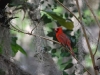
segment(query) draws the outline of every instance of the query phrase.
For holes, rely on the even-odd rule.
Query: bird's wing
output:
[[[63,32],[62,34],[59,34],[58,37],[58,41],[60,42],[65,46],[66,46],[67,38],[66,40],[66,36]]]

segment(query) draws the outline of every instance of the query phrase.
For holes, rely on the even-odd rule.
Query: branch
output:
[[[48,38],[38,35],[27,32],[24,32],[25,31],[20,30],[15,27],[13,25],[11,25],[14,29],[11,29],[15,31],[21,32],[21,33],[28,34],[28,35],[31,35],[36,37],[39,37],[46,40],[51,41],[61,45],[64,47],[62,44],[54,40],[52,40]],[[80,63],[80,65],[82,65],[84,69],[88,72],[89,75],[91,75],[91,73],[78,61],[78,59],[73,55],[72,54],[71,51],[68,48],[65,47],[66,50],[69,51],[71,55],[74,57],[78,63]],[[14,30],[15,29],[15,30]]]
[[[92,59],[92,63],[93,63],[94,74],[95,73],[95,75],[97,75],[97,72],[94,68],[95,67],[95,60],[93,55],[92,50],[91,51],[90,44],[89,45],[88,48],[89,48],[89,52],[90,52],[91,58]],[[76,0],[76,3],[78,8],[78,12],[79,12],[80,20],[82,22],[82,15],[81,15],[81,11],[80,11],[79,3],[78,0]],[[86,36],[87,37],[87,36]],[[88,40],[87,40],[88,41]],[[88,42],[89,43],[89,42]]]
[[[95,57],[95,56],[97,52],[99,43],[100,37],[100,30],[99,32],[98,41],[97,42],[97,46],[93,56]]]
[[[31,30],[31,35],[33,31],[38,27],[41,22],[42,19],[43,21],[43,17],[38,20],[38,24]]]
[[[56,0],[57,2],[69,12],[73,15],[80,24],[82,28],[85,38],[85,39],[87,43],[87,44],[90,54],[92,61],[93,65],[93,69],[95,66],[95,61],[93,55],[92,50],[89,43],[87,35],[85,30],[84,25],[74,14],[73,12],[72,12],[60,2],[58,1],[60,0]],[[81,13],[80,13],[78,1],[77,2],[78,6],[78,10],[80,15],[81,16]],[[97,72],[94,68],[95,75],[97,75]],[[90,72],[89,74],[91,75]],[[83,17],[81,17],[81,18],[82,18]]]
[[[100,29],[100,24],[97,18],[92,9],[87,1],[88,0],[84,0],[86,3],[89,9],[93,15],[96,22]]]
[[[15,29],[11,29],[11,30],[19,32],[30,35],[37,37],[39,37],[43,39],[51,41],[55,43],[60,44],[60,43],[54,40],[52,40],[48,38],[35,34],[33,34],[31,30],[31,32],[25,32],[21,30],[18,29],[12,25],[11,26]]]
[[[70,51],[70,53],[74,58],[75,60],[76,58],[77,63],[81,65],[87,72],[89,75],[91,75],[91,74],[81,63],[71,52],[65,45],[64,47],[69,53]]]
[[[80,24],[82,28],[85,38],[85,39],[87,43],[87,44],[90,54],[92,61],[93,65],[93,69],[95,66],[95,62],[93,58],[93,55],[92,50],[89,43],[87,35],[85,30],[84,25],[74,14],[73,12],[72,12],[60,2],[57,0],[56,1],[63,7],[75,17]],[[86,71],[90,74],[91,75],[90,72]]]
[[[80,21],[82,22],[82,20],[81,9],[80,9],[78,0],[76,0],[76,2],[79,14]]]
[[[81,11],[78,0],[76,0],[77,10],[78,8],[79,18],[82,23],[82,16]],[[82,59],[84,59],[83,56],[83,50],[81,49],[79,49],[78,54],[79,52],[78,59],[79,57],[78,61],[81,62],[82,62]],[[76,69],[76,74],[77,72],[78,71],[78,74],[81,74],[79,73],[83,74],[84,72],[84,66],[82,65],[81,67],[77,66],[78,69],[77,71]],[[82,33],[81,35],[79,41],[81,39],[82,40]],[[80,27],[81,34],[82,32],[82,30]],[[81,42],[82,42],[83,41],[81,41]]]

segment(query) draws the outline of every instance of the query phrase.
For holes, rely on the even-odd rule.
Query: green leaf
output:
[[[16,44],[17,38],[18,37],[12,37],[11,39],[11,43]]]
[[[56,49],[52,49],[51,53],[56,53],[58,51]]]
[[[44,1],[41,1],[41,4],[44,4]]]
[[[0,70],[0,75],[6,75],[5,71],[1,69]]]
[[[75,71],[72,71],[74,72],[70,75],[75,75]]]
[[[70,63],[67,65],[66,66],[64,69],[65,70],[71,68],[73,65],[73,63]]]
[[[44,14],[42,17],[45,24],[52,22],[51,19],[50,19]]]
[[[17,43],[16,47],[17,45],[18,50],[22,53],[27,56],[27,54],[23,48],[19,45]]]
[[[17,49],[16,44],[11,44],[11,47],[13,52],[13,56],[15,56],[18,51],[18,47]]]
[[[60,56],[63,57],[69,57],[70,55],[71,54],[67,51],[61,50],[61,52]]]
[[[69,74],[64,71],[63,72],[63,75],[67,75]]]
[[[11,46],[13,53],[12,55],[15,56],[18,51],[19,51],[25,55],[27,55],[27,54],[23,48],[19,45],[16,43],[17,39],[17,37],[12,37],[11,44]]]
[[[72,61],[72,59],[69,60],[69,61],[62,63],[60,63],[61,70],[65,70],[71,68],[73,66]]]
[[[62,3],[63,3],[64,0],[58,0]]]
[[[58,23],[70,30],[72,30],[74,26],[73,23],[74,22],[68,22],[63,18],[60,16],[59,16],[55,13],[51,11],[45,11],[44,9],[44,13],[45,12],[55,20],[57,20]]]
[[[48,4],[49,7],[51,7],[51,4]]]
[[[2,47],[0,47],[0,54],[2,54]]]

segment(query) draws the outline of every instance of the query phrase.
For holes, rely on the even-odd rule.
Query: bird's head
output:
[[[54,31],[59,32],[57,31],[62,31],[62,27],[58,27],[54,29],[56,30]]]

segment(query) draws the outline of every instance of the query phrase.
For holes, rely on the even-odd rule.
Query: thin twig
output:
[[[39,24],[35,26],[31,31],[32,34],[33,30],[35,30],[39,25]],[[39,21],[39,23],[40,23],[40,22]]]
[[[93,54],[90,46],[86,32],[83,24],[71,11],[60,2],[57,0],[56,1],[69,12],[73,15],[80,24],[84,33],[84,34],[87,44],[91,57],[93,65],[93,68],[95,66],[95,62],[93,60],[93,55],[92,57]],[[90,75],[91,75],[91,73],[87,71]]]
[[[80,21],[82,22],[82,18],[81,11],[80,9],[78,0],[76,0],[76,2],[79,14]]]
[[[15,27],[11,25],[14,29],[11,30],[17,31],[17,32],[24,33],[24,34],[32,35],[32,36],[39,37],[46,40],[48,40],[58,44],[61,44],[58,42],[54,40],[52,40],[43,36],[37,35],[30,32],[24,32],[24,31],[20,30]],[[15,29],[15,30],[14,29]]]
[[[40,18],[39,22],[38,23],[31,31],[32,34],[33,31],[34,30],[38,27],[41,22],[40,20],[44,19],[42,18],[44,17]]]
[[[31,35],[37,37],[39,37],[46,40],[51,41],[53,42],[61,45],[62,44],[54,40],[52,40],[48,38],[38,35],[27,32],[25,32],[16,28],[17,27],[11,26],[16,29],[14,30],[15,29],[12,30],[17,31],[25,34]],[[89,71],[81,64],[75,56],[71,54],[75,59],[76,59],[78,63],[80,63],[89,74],[90,75],[91,75]],[[70,52],[71,53],[71,52],[68,48],[64,47]]]
[[[93,55],[95,58],[95,56],[97,52],[99,43],[100,37],[100,30],[99,32],[98,41],[97,42],[97,46],[95,51]]]
[[[49,39],[45,37],[39,35],[33,34],[26,32],[24,32],[18,29],[13,26],[11,26],[17,30],[13,30],[16,31],[26,34],[34,36],[39,37],[43,39],[51,41],[58,44],[62,45],[62,44],[54,40]],[[76,60],[80,65],[82,65],[85,70],[91,75],[89,71],[81,64],[75,56],[71,54],[71,52],[68,48],[64,46],[66,50],[70,52],[70,53]]]
[[[88,7],[93,15],[96,22],[100,29],[100,24],[97,18],[92,9],[87,1],[88,0],[84,0],[86,3]]]
[[[75,56],[76,55],[73,55],[71,51],[65,46],[61,45],[69,52],[70,52],[70,53],[74,58],[75,60],[76,58],[77,63],[78,63],[87,71],[89,75],[91,75],[91,74],[81,63]]]
[[[76,4],[78,9],[79,17],[80,21],[82,22],[82,18],[81,11],[78,0],[76,0]],[[80,64],[80,62],[76,57],[76,59]],[[81,66],[84,68],[85,68],[82,64]],[[88,71],[88,70],[87,69],[87,71]]]
[[[96,22],[99,27],[99,32],[100,30],[100,24],[97,18],[89,4],[87,0],[84,0],[86,3],[93,16]],[[94,58],[97,51],[97,48],[93,56],[93,58],[95,64],[95,59]],[[95,71],[95,75],[97,75],[97,72],[94,68]],[[96,66],[94,63],[94,67]],[[98,45],[97,46],[98,48]]]
[[[88,42],[87,41],[88,45],[88,46],[91,58],[94,71],[95,75],[97,75],[97,71],[94,69],[95,65],[95,61],[91,48],[88,40],[86,39]],[[78,9],[80,20],[82,23],[82,19],[81,10],[80,9],[78,0],[76,0],[76,2]],[[84,27],[83,26],[83,28],[84,28]],[[87,36],[86,37],[87,39]]]

